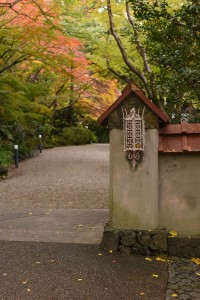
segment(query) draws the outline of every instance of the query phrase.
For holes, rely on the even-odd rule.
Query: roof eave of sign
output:
[[[99,117],[98,122],[101,124],[105,124],[106,121],[109,116],[125,99],[131,92],[135,93],[142,102],[157,116],[160,120],[161,121],[166,124],[169,120],[169,117],[164,113],[152,102],[148,99],[138,85],[133,82],[129,83],[122,92],[122,94],[106,111]]]

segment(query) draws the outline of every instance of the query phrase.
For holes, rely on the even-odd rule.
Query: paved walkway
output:
[[[166,300],[178,299],[181,300],[200,300],[200,265],[196,264],[189,259],[173,257],[171,262],[169,265],[169,270],[168,287],[166,295]]]
[[[89,145],[77,147],[63,147],[44,151],[37,157],[20,163],[19,169],[12,169],[7,180],[0,181],[0,281],[0,300],[24,300],[28,299],[45,300],[52,299],[81,300],[96,300],[100,299],[109,300],[133,300],[196,299],[200,300],[199,281],[200,267],[190,261],[176,258],[169,265],[169,278],[168,274],[168,264],[162,261],[148,260],[141,256],[125,256],[113,253],[102,252],[99,247],[104,225],[108,218],[109,177],[108,173],[109,145]]]
[[[95,244],[99,245],[101,241],[104,226],[108,219],[108,209],[57,209],[23,208],[10,209],[3,208],[0,213],[0,240],[13,241],[30,241],[43,242],[66,243],[89,244]]]
[[[0,299],[5,300],[25,300],[29,299],[40,300],[103,300],[163,300],[165,295],[167,275],[167,267],[162,263],[145,261],[144,257],[129,257],[110,253],[100,252],[99,247],[95,245],[59,243],[21,242],[0,241]],[[152,277],[154,273],[159,277]]]

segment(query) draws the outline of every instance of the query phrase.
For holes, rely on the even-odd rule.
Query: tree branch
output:
[[[116,76],[118,77],[127,83],[130,83],[131,81],[132,80],[125,75],[121,74],[112,68],[109,63],[108,58],[107,60],[107,66],[108,70]]]
[[[123,59],[128,68],[141,80],[147,92],[148,96],[148,97],[152,99],[152,92],[148,84],[147,77],[146,79],[145,75],[132,65],[132,64],[128,58],[126,51],[119,36],[118,35],[115,29],[114,21],[112,11],[111,4],[110,0],[107,0],[107,7],[109,19],[110,27],[111,34],[112,34],[116,41],[120,51]]]
[[[137,28],[136,28],[134,20],[131,15],[130,10],[130,6],[128,0],[126,0],[126,10],[128,19],[131,25],[136,39],[136,43],[138,51],[143,60],[144,65],[144,69],[147,73],[151,84],[151,99],[156,99],[158,98],[155,86],[155,83],[152,71],[150,65],[149,65],[147,56],[146,51],[144,47],[140,41],[139,34]]]
[[[16,1],[11,2],[13,1],[7,2],[2,2],[0,3],[0,7],[6,7],[11,8],[15,5],[20,2],[22,2],[22,0],[14,0]]]
[[[126,0],[126,11],[128,19],[132,27],[136,40],[136,44],[138,48],[138,52],[142,58],[144,62],[145,71],[149,74],[150,72],[151,74],[151,69],[148,63],[146,52],[144,47],[141,43],[139,39],[139,35],[135,25],[134,19],[131,16],[129,2]]]
[[[8,65],[0,69],[0,74],[1,74],[5,71],[22,62],[23,61],[25,61],[30,57],[32,56],[24,56],[26,55],[22,56],[16,59],[15,61]]]

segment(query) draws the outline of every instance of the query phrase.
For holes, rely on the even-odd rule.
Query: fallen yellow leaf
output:
[[[79,278],[78,281],[82,281],[84,279]]]
[[[200,258],[192,258],[191,261],[198,265],[200,265]]]
[[[145,293],[143,292],[141,292],[140,295],[145,295]]]
[[[29,212],[29,215],[32,215],[32,212]]]
[[[200,273],[196,272],[196,275],[199,276],[200,276]]]
[[[113,250],[109,250],[109,253],[113,253]]]
[[[82,227],[82,224],[79,224],[79,227]]]
[[[26,284],[27,282],[28,281],[23,281],[22,284]]]
[[[158,257],[157,256],[156,261],[160,261],[165,262],[165,260],[160,257]]]
[[[102,253],[98,253],[98,256],[102,256]]]
[[[177,236],[177,232],[172,230],[173,231],[169,231],[170,237],[176,237]]]
[[[177,297],[179,295],[175,294],[170,295],[173,297]]]
[[[159,276],[157,274],[153,274],[152,276],[157,278]]]
[[[146,257],[145,260],[150,261],[152,261],[152,259],[148,257]]]
[[[27,289],[28,292],[32,291],[30,290],[32,289]]]

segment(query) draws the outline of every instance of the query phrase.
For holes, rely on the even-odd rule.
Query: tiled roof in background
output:
[[[180,124],[172,124],[166,125],[160,128],[159,133],[159,152],[168,153],[175,152],[173,153],[190,152],[200,152],[200,123],[192,123],[194,124],[188,123],[182,123]]]

